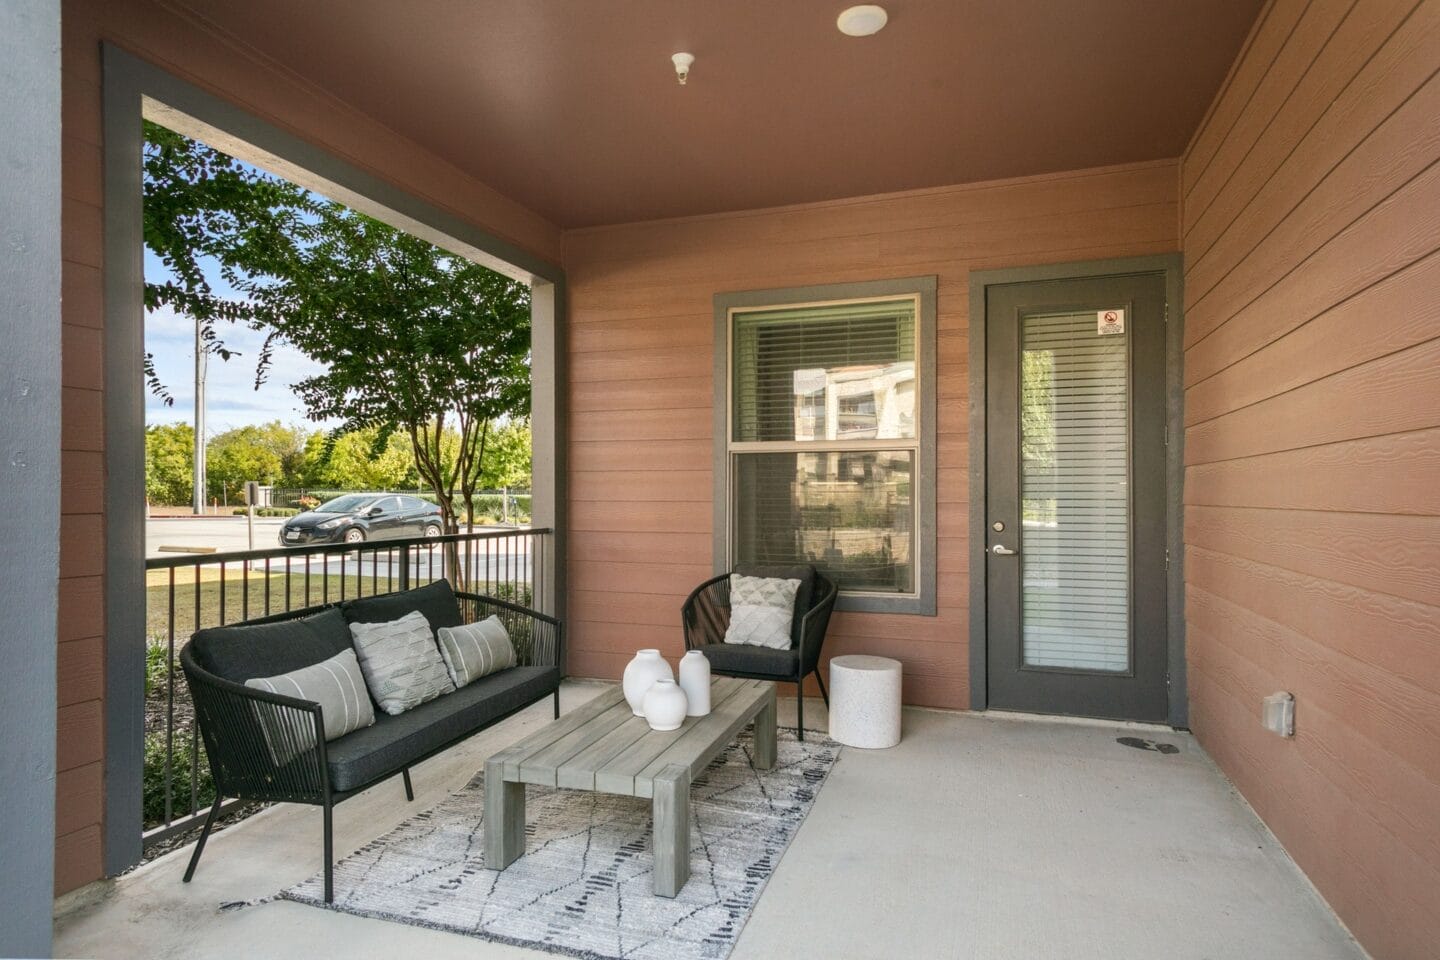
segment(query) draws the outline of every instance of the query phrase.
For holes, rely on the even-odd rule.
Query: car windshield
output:
[[[315,512],[339,514],[347,514],[356,512],[371,503],[376,498],[356,495],[348,495],[333,499],[315,508]]]

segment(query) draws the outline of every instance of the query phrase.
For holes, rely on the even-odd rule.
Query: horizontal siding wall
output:
[[[968,272],[983,269],[1171,252],[1179,245],[1174,161],[771,210],[571,232],[565,235],[565,265],[570,285],[569,668],[574,675],[615,678],[638,647],[655,646],[673,658],[683,650],[679,611],[687,592],[712,573],[713,295],[719,292],[929,275],[938,275],[938,392],[937,617],[845,612],[832,619],[825,656],[871,652],[904,662],[905,700],[913,704],[962,708],[968,706]]]
[[[1430,0],[1273,0],[1182,162],[1183,246],[1186,262],[1186,578],[1191,721],[1199,738],[1366,947],[1381,959],[1433,957],[1440,940],[1440,489],[1440,98],[1440,4]],[[1280,689],[1296,695],[1296,737],[1284,741],[1260,728],[1261,697]]]
[[[552,225],[340,102],[213,32],[201,20],[149,0],[64,0],[62,25],[63,171],[62,293],[63,297],[60,570],[56,893],[62,893],[101,877],[104,798],[104,551],[103,204],[101,43],[109,41],[330,151],[378,176],[551,262],[559,261],[560,232]]]

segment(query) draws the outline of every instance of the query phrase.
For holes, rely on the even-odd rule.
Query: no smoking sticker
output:
[[[1097,311],[1097,331],[1099,335],[1123,334],[1125,330],[1125,312],[1122,308],[1121,309]]]

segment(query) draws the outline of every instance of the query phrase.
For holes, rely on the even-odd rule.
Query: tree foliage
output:
[[[247,425],[220,433],[207,443],[207,474],[208,496],[228,502],[238,502],[244,484],[251,480],[270,485],[284,485],[293,480],[302,468],[308,432],[282,425],[278,420],[262,425]]]
[[[317,207],[317,198],[292,183],[270,176],[148,120],[144,126],[143,178],[144,182],[143,242],[166,266],[167,277],[145,277],[144,304],[148,312],[165,306],[198,322],[205,349],[227,360],[234,355],[217,333],[217,321],[255,323],[254,306],[244,299],[217,294],[203,270],[205,263],[218,263],[221,276],[233,284],[248,272],[247,260],[267,244],[290,235]],[[145,376],[151,390],[169,405],[174,401],[157,377],[151,354],[145,357]]]
[[[194,433],[192,426],[183,422],[165,425],[153,425],[146,428],[145,460],[146,466],[146,498],[149,503],[159,505],[184,505],[192,501]]]
[[[311,420],[341,422],[323,450],[328,461],[343,435],[364,432],[372,438],[371,454],[381,456],[396,433],[409,439],[418,477],[438,496],[449,530],[457,530],[456,497],[466,502],[481,488],[489,441],[507,418],[529,415],[530,292],[524,285],[334,202],[316,196],[161,127],[147,123],[145,241],[164,261],[173,277],[146,290],[147,308],[168,304],[201,322],[204,341],[223,358],[230,355],[214,332],[217,321],[244,322],[269,333],[257,362],[257,386],[266,376],[273,344],[284,341],[328,369],[293,386]],[[242,295],[237,300],[218,296],[204,278],[201,259],[217,260],[224,280]],[[150,368],[152,389],[162,389]]]

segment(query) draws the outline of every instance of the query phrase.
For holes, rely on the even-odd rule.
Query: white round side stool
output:
[[[847,655],[830,660],[830,685],[829,736],[841,744],[863,748],[887,748],[898,744],[901,738],[901,722],[902,664],[896,660],[877,656]]]

